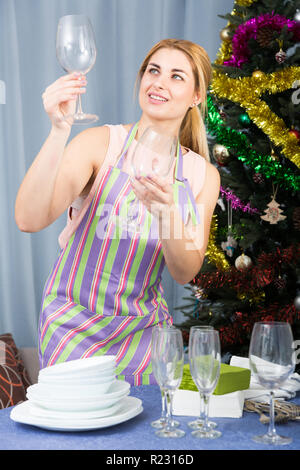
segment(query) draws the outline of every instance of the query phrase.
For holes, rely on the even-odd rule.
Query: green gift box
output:
[[[234,392],[240,390],[244,390],[249,388],[250,382],[251,373],[250,369],[233,366],[227,364],[221,363],[219,379],[213,394],[217,395],[221,395]],[[183,375],[181,384],[179,389],[183,389],[187,390],[198,391],[190,372],[189,364],[185,364],[183,368]]]

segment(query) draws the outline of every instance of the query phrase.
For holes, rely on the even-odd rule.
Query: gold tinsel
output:
[[[239,292],[241,293],[237,294],[237,298],[242,301],[247,301],[251,304],[250,305],[263,303],[265,299],[265,292],[263,291],[252,290],[245,292]]]
[[[227,39],[229,40],[223,40],[223,41],[217,54],[216,61],[215,59],[215,64],[220,65],[222,65],[225,61],[230,59],[232,55],[232,43],[231,39]],[[236,0],[235,5],[243,6],[248,7],[257,0]],[[224,29],[229,28],[232,26],[230,22],[229,21]],[[236,14],[234,8],[231,14]]]
[[[236,0],[236,2],[235,3],[240,6],[248,7],[252,5],[252,3],[253,3],[258,0]]]
[[[221,270],[225,270],[230,268],[230,264],[226,259],[224,252],[220,250],[217,246],[215,241],[216,237],[217,227],[217,216],[213,214],[211,225],[209,239],[207,249],[205,255],[208,259],[208,263],[214,263],[217,267],[217,268]]]
[[[289,130],[286,126],[284,120],[280,118],[274,113],[270,109],[266,102],[260,99],[262,93],[276,94],[291,89],[293,84],[299,77],[300,71],[300,67],[288,67],[272,73],[263,75],[260,77],[248,77],[233,79],[216,70],[213,73],[213,79],[211,85],[212,92],[219,98],[225,98],[231,101],[239,103],[245,110],[248,114],[251,120],[267,135],[268,135],[274,146],[280,146],[284,155],[297,166],[300,167],[300,148],[297,140],[294,136],[290,135]]]

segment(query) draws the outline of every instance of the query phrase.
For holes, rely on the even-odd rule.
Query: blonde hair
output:
[[[181,145],[186,147],[203,156],[208,162],[210,159],[206,131],[204,122],[207,111],[207,91],[212,75],[212,69],[210,59],[205,49],[197,44],[187,40],[177,39],[164,39],[154,45],[145,58],[139,70],[136,85],[139,85],[150,59],[155,52],[162,48],[176,49],[181,51],[186,54],[191,64],[195,81],[195,91],[201,93],[201,101],[200,105],[189,108],[181,124],[179,137]]]

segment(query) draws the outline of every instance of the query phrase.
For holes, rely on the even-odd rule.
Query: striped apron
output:
[[[139,124],[135,124],[129,132],[116,166],[109,166],[103,174],[91,203],[77,229],[60,253],[46,282],[43,293],[39,325],[39,353],[40,367],[44,368],[65,361],[107,354],[116,356],[117,376],[133,385],[151,384],[156,382],[152,372],[151,359],[151,342],[152,328],[158,324],[166,326],[172,324],[172,318],[169,314],[167,304],[163,296],[161,277],[165,263],[161,245],[157,232],[156,222],[149,211],[140,203],[143,232],[126,236],[116,223],[117,217],[126,213],[135,196],[131,187],[129,174],[121,170],[129,147],[135,136]],[[184,220],[190,214],[194,223],[199,223],[200,219],[188,181],[182,177],[183,164],[181,150],[179,144],[175,169],[174,197]]]

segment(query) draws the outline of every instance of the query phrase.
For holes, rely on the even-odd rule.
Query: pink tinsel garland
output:
[[[288,30],[294,34],[293,38],[296,42],[300,40],[300,23],[296,21],[288,19],[285,17],[277,14],[275,15],[271,14],[267,13],[268,14],[261,15],[256,18],[252,18],[238,27],[232,39],[232,47],[233,53],[230,59],[224,62],[224,66],[231,66],[240,68],[245,63],[249,61],[250,51],[247,44],[250,38],[256,39],[258,30],[267,26],[271,26],[276,31],[281,31],[283,26],[287,25]]]
[[[222,197],[226,197],[227,201],[231,201],[231,205],[233,209],[239,209],[243,211],[243,212],[247,212],[251,214],[259,214],[260,212],[255,208],[251,208],[249,201],[246,205],[242,203],[240,199],[232,192],[232,191],[224,189],[221,185],[220,190]]]

